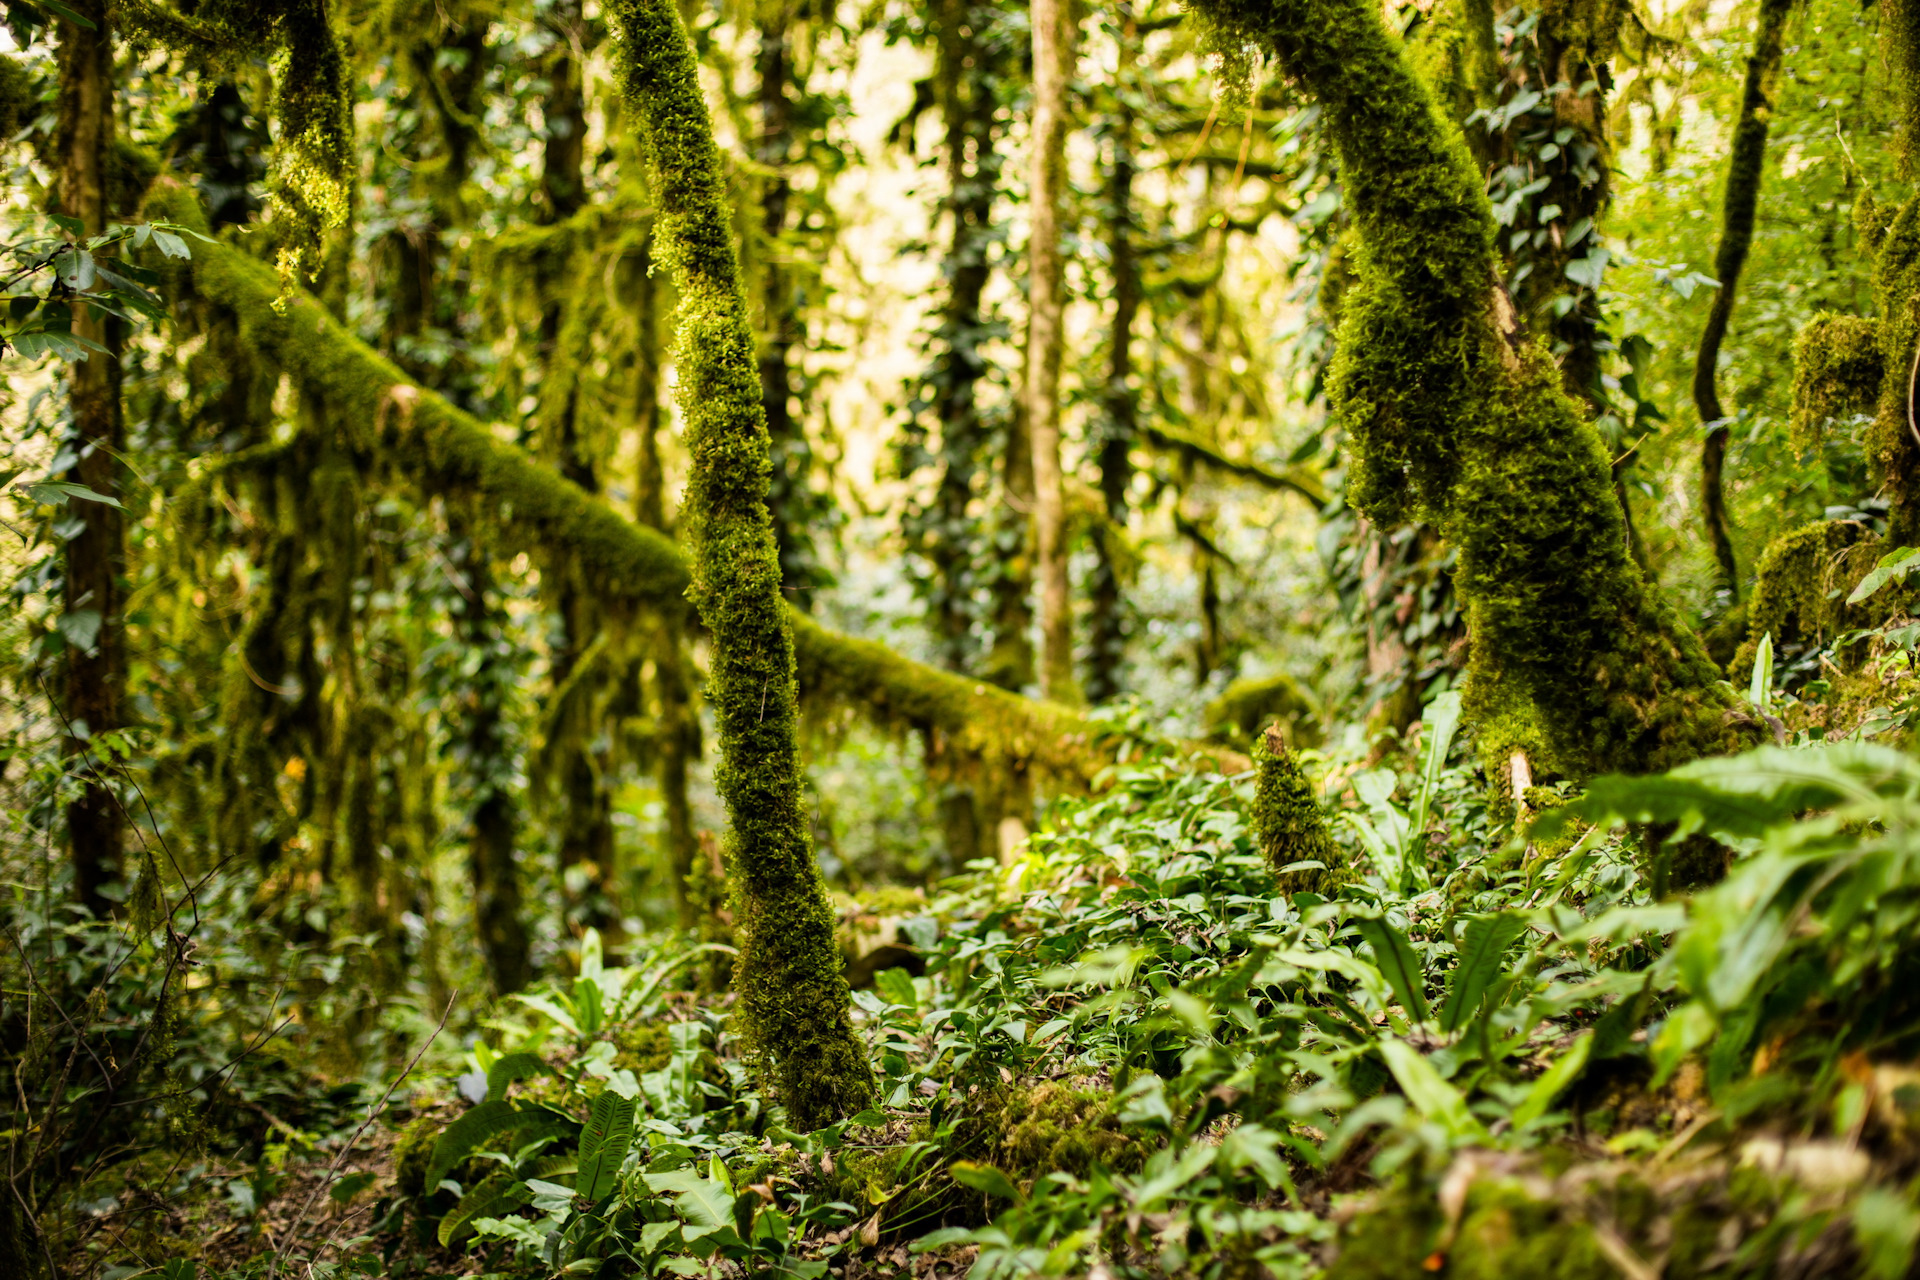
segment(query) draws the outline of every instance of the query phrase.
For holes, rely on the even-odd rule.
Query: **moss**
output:
[[[1821,644],[1841,631],[1866,623],[1867,610],[1845,605],[1845,598],[1880,556],[1880,544],[1865,526],[1852,521],[1812,522],[1771,541],[1760,559],[1749,609],[1748,637],[1726,669],[1736,683],[1750,674],[1760,639],[1771,634],[1777,652]],[[1885,613],[1884,601],[1874,611]]]
[[[672,1054],[672,1037],[668,1024],[656,1022],[641,1026],[620,1029],[613,1038],[617,1049],[615,1065],[640,1073],[660,1070],[667,1066]]]
[[[1492,217],[1481,180],[1456,130],[1444,120],[1375,7],[1360,0],[1205,0],[1199,6],[1212,25],[1273,49],[1284,71],[1325,106],[1357,232],[1356,277],[1345,298],[1329,398],[1355,446],[1350,497],[1382,524],[1424,512],[1460,550],[1456,582],[1473,639],[1466,700],[1475,720],[1518,702],[1531,703],[1552,754],[1571,771],[1658,769],[1744,741],[1725,719],[1731,702],[1697,637],[1659,598],[1632,560],[1607,455],[1596,428],[1568,397],[1549,353],[1518,337],[1511,303],[1497,283]]]
[[[1794,342],[1793,404],[1789,427],[1794,446],[1803,451],[1819,447],[1838,421],[1874,412],[1884,380],[1884,363],[1875,320],[1822,312],[1802,327]]]
[[[609,10],[618,37],[615,58],[625,98],[637,117],[660,197],[657,248],[679,287],[678,390],[691,466],[683,515],[693,550],[691,594],[713,639],[708,699],[719,725],[720,753],[714,781],[730,813],[735,919],[741,952],[734,968],[742,1022],[751,1044],[772,1062],[780,1096],[797,1126],[812,1128],[859,1110],[874,1096],[873,1070],[849,1017],[850,996],[833,937],[833,916],[812,851],[799,780],[795,656],[791,621],[782,601],[780,566],[766,501],[771,468],[769,439],[720,161],[693,57],[677,8],[660,0],[621,0]]]
[[[433,1148],[444,1126],[433,1116],[420,1116],[408,1124],[397,1140],[393,1150],[395,1189],[400,1196],[409,1199],[422,1199],[426,1194],[425,1178],[431,1159]]]
[[[1203,715],[1211,736],[1241,744],[1249,744],[1264,727],[1278,720],[1287,740],[1295,746],[1319,746],[1322,734],[1314,707],[1296,680],[1283,673],[1264,678],[1236,680],[1205,708]]]
[[[1285,897],[1303,891],[1327,894],[1348,864],[1344,849],[1332,840],[1313,788],[1289,746],[1273,727],[1268,729],[1255,743],[1256,791],[1251,817],[1262,851],[1275,871],[1277,891]],[[1288,866],[1305,861],[1318,861],[1324,866],[1287,871]]]
[[[989,1160],[1026,1187],[1047,1173],[1058,1171],[1084,1178],[1097,1167],[1120,1173],[1137,1173],[1153,1149],[1139,1137],[1125,1133],[1112,1110],[1112,1093],[1090,1091],[1062,1081],[1050,1081],[1007,1091],[986,1118],[993,1136],[988,1149]]]

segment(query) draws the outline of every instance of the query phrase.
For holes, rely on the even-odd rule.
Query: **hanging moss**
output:
[[[270,208],[276,213],[283,306],[300,275],[311,278],[319,271],[323,233],[344,227],[350,211],[355,178],[352,140],[352,85],[346,61],[331,26],[326,0],[203,0],[187,15],[158,0],[129,0],[116,7],[116,18],[135,40],[195,54],[216,66],[247,57],[273,57],[274,110],[278,131]]]
[[[1383,524],[1425,513],[1460,550],[1456,580],[1473,639],[1466,699],[1475,720],[1517,699],[1535,705],[1549,751],[1562,772],[1655,770],[1740,741],[1725,719],[1730,700],[1698,639],[1657,596],[1633,562],[1600,434],[1563,391],[1559,372],[1542,346],[1519,339],[1510,302],[1497,284],[1491,209],[1458,132],[1445,122],[1375,7],[1360,0],[1203,0],[1210,22],[1274,50],[1284,70],[1326,107],[1357,229],[1356,278],[1346,297],[1329,397],[1355,445],[1351,498]]]
[[[1885,369],[1876,320],[1824,312],[1817,315],[1801,329],[1794,342],[1793,407],[1789,426],[1793,445],[1802,451],[1819,447],[1836,422],[1874,411],[1883,385]]]
[[[797,740],[797,691],[792,624],[780,595],[780,567],[767,505],[770,445],[720,161],[679,10],[660,0],[619,0],[609,11],[618,37],[615,56],[624,94],[638,121],[661,201],[657,248],[679,285],[678,389],[691,465],[683,513],[693,551],[691,594],[714,640],[708,694],[721,734],[715,783],[728,808],[739,948],[734,977],[744,1025],[756,1049],[771,1060],[782,1100],[798,1126],[815,1127],[858,1111],[872,1099],[872,1067],[850,1021],[850,996],[834,942],[832,914],[812,851],[800,787]]]
[[[1270,728],[1255,741],[1256,790],[1251,819],[1263,852],[1275,871],[1277,892],[1286,897],[1301,891],[1325,894],[1340,881],[1348,862],[1344,849],[1332,840],[1312,785],[1276,726]],[[1292,865],[1310,861],[1322,866],[1287,870]]]

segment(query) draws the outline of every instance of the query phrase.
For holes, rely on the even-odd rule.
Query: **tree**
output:
[[[620,37],[616,57],[624,93],[640,121],[661,198],[659,244],[680,289],[679,389],[692,463],[684,515],[693,552],[693,597],[715,641],[709,695],[721,732],[716,782],[733,822],[729,848],[741,951],[734,975],[749,1033],[772,1063],[782,1099],[797,1123],[808,1129],[851,1114],[873,1096],[872,1068],[849,1019],[849,995],[833,936],[832,915],[810,846],[799,778],[794,640],[782,599],[779,558],[765,501],[770,470],[768,434],[716,145],[678,11],[663,0],[622,0],[611,12]]]

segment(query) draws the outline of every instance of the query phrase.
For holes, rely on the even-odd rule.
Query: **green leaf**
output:
[[[370,1172],[356,1172],[341,1177],[329,1189],[329,1197],[336,1204],[345,1205],[351,1202],[353,1198],[373,1184],[377,1179],[377,1175]]]
[[[95,23],[59,0],[35,0],[38,4],[57,16],[89,30],[97,29]],[[55,221],[60,222],[71,221],[77,224],[78,220],[61,219],[56,216]],[[69,228],[77,234],[82,230],[83,226]]]
[[[597,1202],[614,1191],[617,1174],[632,1144],[635,1104],[632,1098],[622,1097],[609,1088],[596,1097],[588,1123],[580,1133],[577,1185],[580,1194],[591,1201]]]
[[[642,1179],[652,1193],[673,1196],[676,1211],[692,1230],[686,1233],[689,1239],[709,1234],[716,1229],[732,1227],[736,1196],[719,1182],[701,1177],[695,1169],[689,1167],[658,1174],[643,1174]]]
[[[1003,1172],[991,1164],[968,1161],[956,1161],[948,1169],[953,1180],[963,1185],[990,1195],[1018,1202],[1024,1202],[1026,1197],[1016,1184]]]
[[[1750,683],[1749,700],[1757,706],[1765,707],[1771,699],[1773,662],[1773,646],[1770,631],[1764,635],[1757,648]]]
[[[905,970],[897,967],[882,970],[874,976],[875,990],[890,1004],[912,1010],[918,1008],[918,999],[911,975]]]
[[[578,1129],[577,1123],[545,1107],[522,1108],[504,1101],[486,1101],[472,1108],[447,1128],[436,1142],[425,1182],[429,1189],[433,1188],[485,1141],[498,1135],[519,1131],[528,1143],[540,1136],[552,1137],[571,1134]]]
[[[63,614],[57,619],[56,626],[62,637],[73,647],[82,650],[91,650],[101,631],[102,617],[98,610],[83,609]]]
[[[1579,1035],[1567,1049],[1533,1084],[1512,1117],[1512,1127],[1516,1130],[1523,1130],[1545,1115],[1559,1095],[1579,1077],[1588,1061],[1594,1038],[1592,1030]]]
[[[1863,578],[1846,600],[1847,605],[1858,604],[1875,594],[1890,582],[1904,579],[1920,561],[1920,548],[1909,548],[1903,547],[1894,549],[1881,557],[1876,567]]]
[[[154,243],[167,258],[189,259],[191,255],[186,242],[180,237],[171,233],[155,229],[151,235]]]
[[[43,480],[26,484],[20,487],[35,502],[50,505],[65,505],[69,499],[78,499],[100,503],[124,510],[123,504],[113,497],[101,494],[84,485],[62,481]]]
[[[1355,922],[1365,940],[1373,950],[1376,964],[1410,1018],[1417,1022],[1425,1022],[1430,1015],[1424,992],[1424,976],[1418,957],[1403,934],[1380,916],[1359,916]]]
[[[1527,930],[1526,917],[1510,912],[1472,917],[1463,930],[1459,947],[1459,963],[1453,973],[1440,1016],[1441,1030],[1448,1034],[1456,1033],[1476,1012],[1486,991],[1501,974],[1507,949]]]
[[[486,1217],[500,1217],[528,1202],[531,1194],[526,1184],[503,1170],[480,1181],[467,1191],[456,1206],[441,1218],[437,1231],[438,1242],[443,1246],[449,1246],[472,1232],[474,1221]]]
[[[1468,1110],[1464,1099],[1419,1052],[1401,1040],[1388,1036],[1381,1039],[1379,1047],[1388,1068],[1413,1107],[1428,1119],[1438,1124],[1456,1141],[1487,1141],[1489,1136],[1483,1126]]]
[[[533,1053],[520,1052],[507,1054],[495,1060],[487,1069],[487,1087],[486,1102],[504,1101],[509,1086],[512,1082],[543,1074],[552,1074],[552,1069],[540,1058]]]

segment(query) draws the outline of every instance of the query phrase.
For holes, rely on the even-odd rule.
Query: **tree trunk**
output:
[[[124,518],[121,508],[107,503],[75,499],[68,513],[80,526],[64,547],[64,606],[67,617],[93,620],[91,641],[82,645],[88,626],[76,624],[68,630],[63,715],[69,728],[64,750],[85,781],[65,810],[75,894],[91,913],[104,916],[112,907],[104,889],[120,876],[125,814],[111,779],[109,756],[90,747],[93,738],[122,728],[126,670],[122,583],[125,569]],[[90,28],[65,18],[58,23],[58,138],[60,150],[59,203],[65,215],[80,220],[88,236],[103,232],[109,218],[106,166],[113,147],[113,44],[105,5],[97,0],[78,0],[73,9],[94,23]],[[75,462],[65,479],[117,500],[124,438],[114,322],[82,303],[76,306],[71,331],[105,348],[70,367],[69,384]]]
[[[709,698],[719,724],[721,757],[715,784],[729,810],[740,956],[734,970],[743,1027],[751,1043],[771,1060],[779,1095],[798,1129],[811,1129],[853,1113],[871,1101],[875,1082],[863,1043],[851,1024],[849,993],[834,935],[834,918],[810,844],[800,782],[793,615],[783,606],[777,550],[766,505],[769,462],[764,410],[719,157],[690,46],[672,0],[615,0],[608,15],[621,34],[615,64],[657,171],[662,242],[680,290],[678,389],[692,464],[683,516],[694,554],[692,596],[713,636]]]
[[[1079,700],[1073,665],[1072,599],[1065,531],[1065,485],[1062,470],[1060,391],[1064,297],[1063,217],[1066,185],[1067,82],[1073,65],[1076,29],[1068,0],[1033,0],[1031,10],[1034,70],[1034,98],[1030,168],[1029,311],[1026,406],[1033,461],[1035,554],[1040,593],[1041,646],[1040,683],[1044,697],[1072,704]]]
[[[1133,118],[1127,99],[1136,55],[1132,0],[1123,0],[1116,14],[1122,30],[1110,133],[1112,156],[1109,173],[1107,218],[1113,305],[1106,386],[1102,398],[1104,420],[1097,457],[1105,519],[1093,538],[1096,561],[1090,591],[1088,698],[1098,705],[1121,694],[1126,630],[1118,562],[1128,520],[1132,472],[1131,452],[1137,430],[1137,406],[1131,386],[1132,330],[1140,304],[1140,278],[1133,245]]]
[[[1702,513],[1722,581],[1733,600],[1738,598],[1739,582],[1724,494],[1723,475],[1728,439],[1727,417],[1717,392],[1717,363],[1736,300],[1736,288],[1750,248],[1763,174],[1773,88],[1782,61],[1785,28],[1793,0],[1761,0],[1754,46],[1747,65],[1739,116],[1734,130],[1723,209],[1723,229],[1715,260],[1715,275],[1719,282],[1697,352],[1692,387],[1696,409],[1706,433],[1701,454]]]

